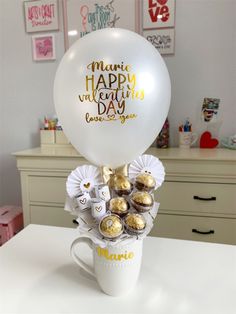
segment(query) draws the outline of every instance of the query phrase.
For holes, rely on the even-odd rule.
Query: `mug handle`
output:
[[[191,145],[195,144],[198,138],[198,134],[196,133],[192,133],[192,138]]]
[[[71,255],[74,260],[80,267],[91,275],[95,278],[96,278],[95,273],[93,268],[87,264],[77,255],[75,250],[76,246],[80,244],[80,243],[84,243],[88,245],[92,250],[93,248],[93,243],[91,239],[87,237],[79,237],[72,242],[70,250]]]

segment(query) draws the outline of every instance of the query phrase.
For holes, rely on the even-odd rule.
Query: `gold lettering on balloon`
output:
[[[107,64],[103,61],[94,61],[87,65],[87,70],[91,71],[85,77],[85,86],[86,90],[84,94],[79,94],[78,98],[81,103],[97,103],[97,115],[92,115],[88,112],[85,113],[85,120],[87,123],[98,122],[104,122],[119,121],[122,125],[128,120],[137,118],[137,113],[126,112],[127,107],[131,101],[141,101],[145,98],[145,93],[143,89],[137,89],[137,78],[135,73],[133,73],[131,65],[122,62],[119,64]]]
[[[95,61],[91,63],[87,66],[87,70],[88,69],[92,70],[92,72],[99,71],[103,71],[101,72],[108,71],[119,71],[117,70],[128,72],[131,70],[131,66],[129,65],[124,65],[124,62],[121,62],[121,64],[110,64],[106,65],[103,61],[96,62],[98,61]]]

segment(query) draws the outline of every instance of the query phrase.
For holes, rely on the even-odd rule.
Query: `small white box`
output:
[[[53,130],[40,130],[40,139],[41,145],[44,144],[55,144],[55,131]]]
[[[55,133],[55,143],[58,144],[69,144],[69,142],[67,138],[62,130],[56,130]]]

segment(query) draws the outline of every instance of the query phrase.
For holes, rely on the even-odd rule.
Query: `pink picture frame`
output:
[[[32,36],[32,48],[33,60],[36,61],[41,61],[54,60],[56,59],[55,46],[55,41],[54,34],[47,34],[43,35],[38,35]]]

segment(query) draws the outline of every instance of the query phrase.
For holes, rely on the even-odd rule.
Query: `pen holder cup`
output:
[[[179,132],[179,147],[182,148],[189,148],[198,140],[198,136],[197,133],[195,133],[188,131],[190,132]]]

